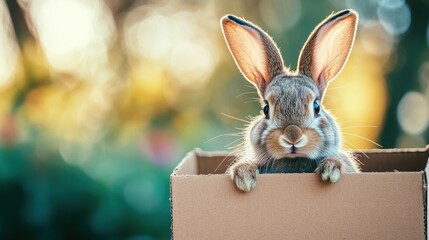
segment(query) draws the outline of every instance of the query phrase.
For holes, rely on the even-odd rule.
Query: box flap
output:
[[[191,174],[195,175],[198,174],[198,156],[197,152],[201,151],[199,149],[194,149],[194,150],[188,153],[173,171],[171,175],[171,176],[176,175],[187,174]]]
[[[405,149],[374,149],[358,151],[353,153],[358,159],[362,164],[362,172],[389,172],[398,171],[409,172],[424,171],[427,164],[429,153],[427,148],[407,148]]]
[[[362,164],[362,172],[393,172],[397,171],[402,172],[423,172],[427,165],[429,154],[428,148],[411,148],[407,149],[370,149],[352,153]],[[187,175],[210,174],[224,174],[227,169],[236,158],[231,152],[205,152],[199,149],[195,149],[187,155],[173,172],[173,174],[180,175],[189,174]]]
[[[235,160],[235,156],[230,152],[205,152],[197,148],[187,154],[184,158],[173,171],[172,175],[188,175],[211,174],[224,174],[231,163]]]

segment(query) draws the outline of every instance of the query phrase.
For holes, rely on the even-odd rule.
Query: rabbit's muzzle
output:
[[[288,125],[283,131],[283,135],[285,139],[286,142],[292,145],[295,145],[299,143],[303,140],[304,136],[303,131],[298,126],[294,125]]]
[[[295,125],[289,125],[283,130],[283,134],[279,137],[279,145],[285,147],[288,151],[288,153],[293,153],[291,154],[297,153],[298,148],[304,147],[308,142],[308,138],[307,137],[299,127]]]

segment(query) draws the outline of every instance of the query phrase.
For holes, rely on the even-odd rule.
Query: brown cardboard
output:
[[[227,153],[207,153],[197,150],[189,153],[172,173],[171,178],[172,228],[174,239],[328,239],[426,239],[425,232],[426,201],[427,197],[426,184],[427,164],[429,148],[417,149],[369,150],[357,154],[363,165],[363,173],[344,174],[338,183],[323,183],[316,174],[261,174],[257,176],[257,187],[249,193],[243,193],[238,191],[228,176],[223,173],[234,159],[232,155],[227,158]]]

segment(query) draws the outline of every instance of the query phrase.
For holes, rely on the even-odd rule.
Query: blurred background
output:
[[[295,69],[299,51],[313,28],[331,12],[350,7],[357,10],[360,16],[357,38],[348,63],[341,74],[330,86],[323,103],[339,121],[344,135],[344,147],[355,151],[366,148],[423,147],[429,140],[429,2],[425,0],[336,0],[324,1],[284,0],[218,1],[172,0],[9,0],[0,2],[0,239],[121,239],[144,240],[170,239],[169,175],[185,153],[197,147],[210,151],[229,150],[241,141],[238,133],[245,123],[234,118],[245,119],[260,112],[256,91],[239,73],[226,47],[218,21],[226,13],[238,15],[259,25],[273,37],[281,49],[286,64]]]

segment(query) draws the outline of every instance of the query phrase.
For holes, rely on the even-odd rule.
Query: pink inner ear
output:
[[[263,31],[251,23],[231,15],[223,17],[221,23],[222,21],[223,32],[227,43],[237,65],[245,77],[257,87],[261,96],[264,94],[266,86],[267,86],[273,77],[283,72],[284,70],[283,60],[277,47],[271,38]]]
[[[265,82],[269,77],[269,71],[264,46],[261,38],[257,32],[249,27],[241,26],[233,23],[229,23],[224,27],[229,46],[231,51],[238,66],[247,79],[253,83],[259,88],[261,86],[266,84],[261,82]]]
[[[320,82],[318,83],[326,88],[327,82],[328,82],[337,76],[343,67],[348,57],[354,39],[355,25],[355,18],[348,17],[341,19],[337,19],[322,26],[318,31],[314,43],[312,53],[313,53],[312,70],[312,74],[315,80]]]

